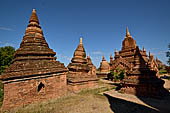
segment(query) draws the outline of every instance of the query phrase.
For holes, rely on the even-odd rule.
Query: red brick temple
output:
[[[85,88],[91,88],[96,85],[96,83],[98,80],[96,76],[97,75],[90,72],[91,68],[89,65],[89,57],[88,59],[88,63],[86,57],[86,53],[82,42],[82,38],[80,38],[80,42],[74,53],[73,57],[71,61],[71,63],[69,63],[68,67],[69,71],[67,75],[68,84],[72,89],[74,91],[78,91]]]
[[[24,106],[28,104],[32,103],[36,101],[40,101],[47,100],[58,97],[66,93],[67,89],[66,84],[67,86],[66,77],[67,68],[65,68],[64,64],[57,61],[55,55],[57,54],[51,49],[50,49],[44,37],[43,32],[39,24],[39,22],[35,9],[33,9],[32,14],[25,32],[25,36],[24,36],[19,48],[20,49],[17,49],[13,63],[5,71],[1,76],[1,79],[4,85],[4,98],[2,107],[3,109],[7,109],[19,106]]]
[[[135,60],[134,59],[135,54],[137,45],[136,46],[136,41],[133,39],[128,30],[128,27],[126,30],[126,34],[125,38],[122,43],[122,48],[118,53],[116,49],[115,50],[115,55],[114,59],[115,58],[114,62],[110,62],[110,66],[111,70],[113,70],[117,67],[121,69],[125,69],[126,72],[134,67]],[[149,59],[148,57],[145,49],[143,46],[143,50],[140,50],[140,53],[145,62],[149,64],[149,68],[152,70],[156,71],[158,77],[158,66],[153,56],[154,55],[149,54]]]
[[[126,34],[125,39],[124,39],[122,44],[122,48],[119,52],[119,54],[116,49],[115,52],[115,59],[113,63],[110,62],[111,67],[111,71],[112,70],[116,69],[114,68],[125,69],[126,75],[125,79],[121,82],[122,85],[121,92],[128,93],[140,96],[146,96],[155,97],[164,94],[166,91],[163,86],[164,85],[164,81],[158,78],[158,66],[153,56],[149,51],[149,57],[148,57],[145,49],[141,50],[139,48],[136,44],[136,42],[132,37],[129,32],[127,27]]]
[[[126,73],[126,77],[125,78],[122,82],[122,87],[120,91],[126,93],[133,94],[138,96],[153,97],[159,97],[163,95],[165,95],[169,92],[163,87],[164,83],[165,82],[156,76],[156,72],[155,70],[151,70],[148,63],[146,62],[145,61],[142,55],[140,50],[139,49],[137,45],[134,57],[134,66],[131,70]]]

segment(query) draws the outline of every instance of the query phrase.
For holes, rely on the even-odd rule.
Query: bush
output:
[[[125,76],[125,70],[124,69],[122,70],[118,68],[116,68],[116,70],[110,72],[113,77],[114,80],[123,80]]]
[[[168,72],[166,70],[162,69],[160,69],[159,72],[160,75],[166,74]]]

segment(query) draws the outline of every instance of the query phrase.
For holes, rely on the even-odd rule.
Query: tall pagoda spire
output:
[[[113,64],[114,60],[113,62],[113,57],[111,53],[110,58],[110,64]]]
[[[56,53],[51,49],[49,47],[44,37],[43,32],[39,24],[38,16],[37,15],[35,9],[33,9],[32,14],[30,18],[29,23],[27,26],[26,31],[25,29],[25,34],[22,41],[20,45],[20,49],[17,50],[15,54],[15,57],[20,56],[32,56],[34,54],[39,55],[41,56],[42,54],[46,56],[47,54],[48,59],[50,59],[49,55],[53,56],[55,56]],[[54,58],[56,57],[52,57]],[[17,60],[16,58],[15,60]]]
[[[115,49],[115,57],[117,54],[117,49]]]
[[[80,44],[83,44],[82,39],[82,37],[80,37]]]
[[[41,38],[43,37],[43,32],[39,24],[38,16],[37,15],[35,9],[33,9],[32,14],[30,18],[29,23],[27,26],[25,33],[25,37],[27,35],[31,36],[35,36]]]
[[[106,61],[104,56],[103,54],[102,61]]]
[[[38,15],[37,17],[36,11],[37,10],[33,9],[32,14],[30,18],[29,22],[35,22],[39,24]]]
[[[145,48],[143,46],[143,52],[146,52]]]
[[[132,37],[129,32],[128,27],[126,29],[126,35],[124,41],[122,43],[122,50],[129,50],[127,49],[131,50],[129,49],[135,49],[136,47],[136,42]]]
[[[57,64],[56,60],[56,56],[55,58],[56,53],[51,49],[49,48],[48,44],[45,39],[43,35],[43,32],[39,24],[38,16],[37,15],[35,9],[33,9],[32,14],[30,18],[29,23],[25,31],[25,35],[24,35],[21,43],[19,49],[17,49],[14,56],[15,56],[13,62],[6,72],[6,74],[11,73],[11,70],[15,70],[16,73],[15,74],[11,74],[8,78],[15,77],[22,77],[30,75],[30,76],[34,75],[38,75],[44,73],[57,72],[57,68],[61,68],[61,70],[65,70],[64,64],[63,64],[59,62]],[[21,66],[18,66],[19,65]],[[46,69],[48,70],[45,70]],[[32,71],[33,70],[35,71]]]
[[[149,50],[149,57],[151,57],[151,52]]]
[[[128,26],[126,29],[126,37],[131,36],[128,30]]]
[[[90,58],[89,52],[87,58]]]

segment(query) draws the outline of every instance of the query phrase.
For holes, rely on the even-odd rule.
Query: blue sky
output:
[[[114,51],[116,47],[118,51],[120,50],[125,36],[126,29],[127,25],[132,36],[136,41],[137,45],[141,48],[144,46],[148,53],[150,50],[153,55],[158,58],[166,64],[167,59],[165,53],[168,49],[168,43],[170,43],[170,0],[0,0],[0,46],[10,45],[15,47],[17,49],[23,38],[25,31],[27,25],[32,12],[32,9],[35,8],[42,28],[46,39],[49,45],[57,54],[57,60],[62,62],[67,66],[71,59],[74,51],[79,43],[80,36],[83,36],[83,43],[87,54],[89,53],[91,57],[94,64],[98,67],[102,58],[102,55],[105,55],[106,60],[109,61],[110,55],[112,52],[114,57]]]

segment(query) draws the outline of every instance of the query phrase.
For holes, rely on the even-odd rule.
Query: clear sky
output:
[[[165,64],[167,60],[165,52],[168,50],[168,43],[170,43],[170,0],[0,0],[0,46],[10,45],[13,46],[17,49],[23,38],[25,31],[27,25],[32,12],[32,9],[35,8],[39,18],[40,24],[43,30],[45,38],[49,45],[57,54],[57,60],[62,62],[67,66],[71,59],[74,51],[78,45],[80,36],[83,36],[83,43],[87,54],[89,53],[91,57],[94,64],[98,67],[102,58],[102,55],[105,55],[106,60],[109,61],[110,55],[112,52],[114,57],[114,51],[116,47],[118,51],[120,50],[125,36],[126,29],[127,25],[132,36],[136,41],[137,45],[141,48],[144,46],[147,52],[151,51],[154,56],[159,58]]]

